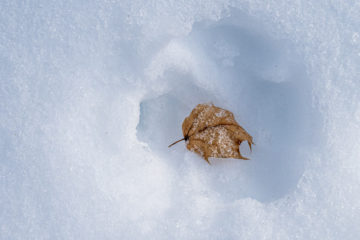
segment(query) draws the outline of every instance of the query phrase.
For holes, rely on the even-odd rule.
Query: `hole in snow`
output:
[[[301,58],[297,53],[294,45],[287,40],[272,38],[260,23],[238,12],[233,12],[230,17],[217,22],[204,22],[195,24],[191,33],[185,39],[176,39],[177,43],[185,47],[193,55],[181,60],[169,57],[174,51],[168,51],[163,63],[156,62],[156,66],[165,66],[163,73],[153,79],[156,84],[167,86],[166,90],[142,101],[140,106],[141,112],[137,135],[140,140],[146,142],[154,152],[163,157],[176,167],[183,163],[184,153],[187,151],[183,143],[170,150],[166,147],[173,141],[182,138],[181,126],[183,120],[198,103],[212,102],[233,112],[238,122],[254,137],[255,145],[251,154],[244,143],[240,148],[245,156],[251,157],[250,161],[211,159],[212,166],[207,166],[206,162],[197,157],[193,159],[202,163],[196,166],[191,165],[186,167],[196,167],[199,175],[205,176],[204,180],[211,191],[216,192],[227,201],[250,197],[263,202],[267,202],[280,198],[294,190],[299,179],[303,174],[306,160],[316,139],[320,117],[311,109],[311,85]],[[191,67],[184,67],[189,59]],[[205,74],[211,72],[210,76]]]

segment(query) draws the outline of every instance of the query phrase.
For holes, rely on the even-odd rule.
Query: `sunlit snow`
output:
[[[84,1],[24,1],[2,0],[0,4],[0,239],[288,239],[360,239],[360,3],[356,1],[281,1],[236,0],[174,1],[118,1],[114,0]],[[197,104],[209,102],[233,112],[237,121],[253,136],[255,144],[251,153],[246,144],[241,145],[241,152],[252,160],[211,159],[212,165],[187,150],[183,141],[169,149],[169,144],[182,137],[181,123]]]

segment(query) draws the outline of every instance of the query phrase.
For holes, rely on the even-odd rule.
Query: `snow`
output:
[[[28,1],[22,2],[3,0],[0,7],[0,239],[360,239],[360,207],[360,98],[359,89],[360,39],[360,4],[355,1],[253,1],[245,0],[223,1],[210,0],[202,1]],[[181,123],[197,104],[209,102],[233,112],[237,121],[254,137],[255,145],[251,154],[244,143],[240,150],[250,161],[212,159],[211,166],[194,153],[187,151],[183,142],[167,149],[169,144],[182,137]]]

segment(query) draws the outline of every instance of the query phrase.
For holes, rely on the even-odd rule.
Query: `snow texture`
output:
[[[289,239],[360,239],[360,67],[360,1],[320,0],[277,1],[242,0],[162,1],[143,0],[55,1],[51,0],[25,1],[1,0],[0,5],[0,239]],[[236,119],[254,138],[255,145],[251,154],[244,143],[240,149],[251,161],[212,159],[211,166],[180,143],[168,149],[169,144],[182,137],[181,126],[183,120],[197,104],[211,102],[234,113]]]

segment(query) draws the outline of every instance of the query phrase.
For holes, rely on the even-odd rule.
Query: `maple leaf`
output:
[[[248,158],[243,157],[240,152],[239,147],[243,141],[247,141],[250,149],[254,143],[252,138],[236,121],[233,114],[229,111],[215,106],[212,104],[198,104],[192,111],[189,116],[185,118],[182,127],[184,138],[177,141],[168,146],[170,147],[179,142],[185,140],[187,149],[199,154],[210,164],[208,157],[223,158],[232,158],[248,160]]]

